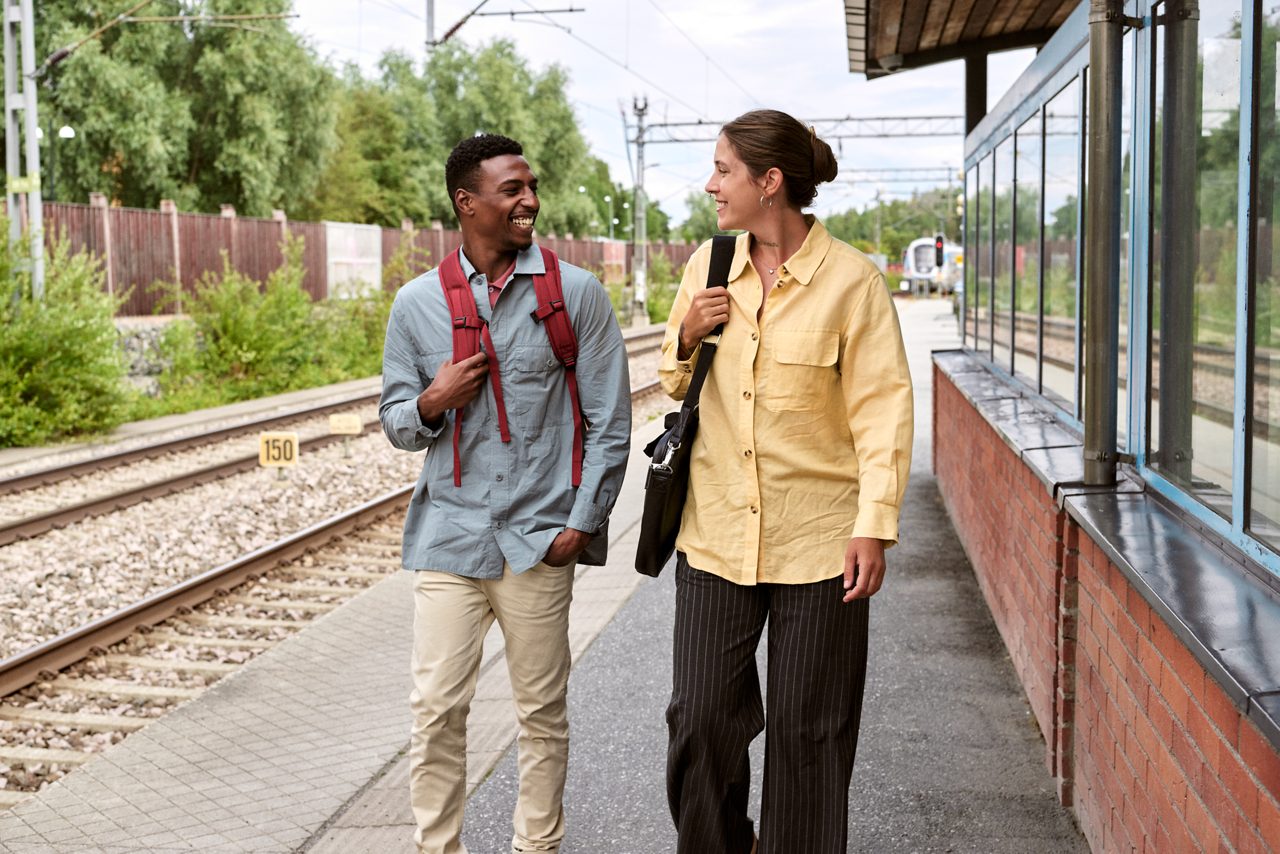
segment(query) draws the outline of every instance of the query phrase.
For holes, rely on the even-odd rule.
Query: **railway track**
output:
[[[0,662],[0,808],[11,806],[182,702],[195,697],[229,673],[399,568],[399,514],[409,501],[413,486],[405,486],[147,597]],[[659,392],[659,384],[652,380],[632,388],[632,405]]]
[[[245,453],[241,443],[233,449],[225,444],[262,430],[302,424],[300,450],[313,451],[345,438],[329,434],[324,424],[307,422],[336,412],[365,410],[364,433],[379,430],[378,420],[368,410],[377,403],[378,395],[363,394],[339,401],[104,456],[0,480],[0,546],[70,524],[247,471],[258,465],[257,452]],[[659,326],[628,331],[624,336],[631,359],[659,350],[663,332]]]

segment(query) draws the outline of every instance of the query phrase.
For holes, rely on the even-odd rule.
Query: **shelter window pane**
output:
[[[976,270],[975,295],[975,329],[976,349],[981,352],[991,354],[991,312],[992,242],[992,222],[994,190],[994,174],[993,155],[989,154],[980,163],[979,176],[980,180],[977,209],[979,213],[977,226],[978,236],[975,264]]]
[[[1258,175],[1256,205],[1256,265],[1254,286],[1256,313],[1252,318],[1254,335],[1251,500],[1250,530],[1273,549],[1280,550],[1280,236],[1275,225],[1280,218],[1280,167],[1277,135],[1280,131],[1280,108],[1274,83],[1280,70],[1280,10],[1273,8],[1263,17],[1261,31],[1261,99],[1258,116]]]
[[[1188,0],[1168,0],[1155,35],[1156,54],[1154,87],[1152,293],[1149,464],[1226,519],[1231,513],[1237,261],[1238,161],[1240,102],[1240,9]],[[1198,15],[1181,15],[1183,7],[1200,10]]]
[[[980,219],[980,212],[978,198],[979,176],[979,167],[975,165],[968,170],[965,182],[966,193],[964,226],[965,230],[964,247],[964,306],[965,310],[964,327],[965,344],[972,346],[974,343],[976,311],[975,307],[977,272],[977,230]]]
[[[1039,390],[1038,347],[1040,312],[1040,246],[1041,220],[1039,208],[1041,195],[1042,164],[1040,126],[1040,116],[1038,111],[1016,131],[1016,186],[1015,247],[1013,263],[1015,310],[1014,319],[1014,368],[1017,375]]]
[[[1075,414],[1077,400],[1076,373],[1077,305],[1079,292],[1078,271],[1081,149],[1080,83],[1078,77],[1061,90],[1045,107],[1044,250],[1045,267],[1043,301],[1044,328],[1042,393],[1070,413]]]
[[[1013,266],[1014,140],[1010,136],[998,144],[995,153],[995,201],[993,278],[994,282],[993,303],[993,360],[1006,370],[1012,370],[1012,356]]]

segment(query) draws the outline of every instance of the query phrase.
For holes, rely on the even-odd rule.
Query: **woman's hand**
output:
[[[870,597],[881,588],[885,571],[884,542],[876,538],[856,537],[850,540],[846,548],[844,564],[844,588],[846,592],[842,601],[846,603],[855,599]]]
[[[727,288],[722,287],[700,289],[693,297],[688,311],[681,324],[679,338],[679,355],[682,360],[687,359],[693,352],[703,338],[719,325],[729,320],[729,298]]]

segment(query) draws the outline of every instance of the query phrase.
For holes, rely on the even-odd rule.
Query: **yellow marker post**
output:
[[[350,457],[350,436],[363,434],[364,425],[360,416],[355,413],[334,413],[329,416],[329,432],[334,435],[343,435],[344,457]]]
[[[297,464],[299,449],[299,441],[297,432],[288,431],[268,432],[259,433],[259,465],[265,467],[277,468],[279,481],[284,479],[284,468]]]

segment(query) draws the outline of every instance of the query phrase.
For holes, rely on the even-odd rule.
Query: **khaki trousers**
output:
[[[466,795],[466,721],[477,683],[484,637],[496,619],[505,638],[505,652],[519,727],[518,746],[519,794],[513,818],[512,852],[557,851],[565,830],[562,803],[568,756],[567,686],[570,664],[568,621],[575,564],[556,568],[542,563],[516,576],[505,565],[502,579],[473,579],[442,572],[418,571],[415,582],[415,615],[412,666],[414,686],[410,699],[414,717],[410,749],[410,794],[417,825],[415,840],[420,854],[467,854],[460,838]]]

